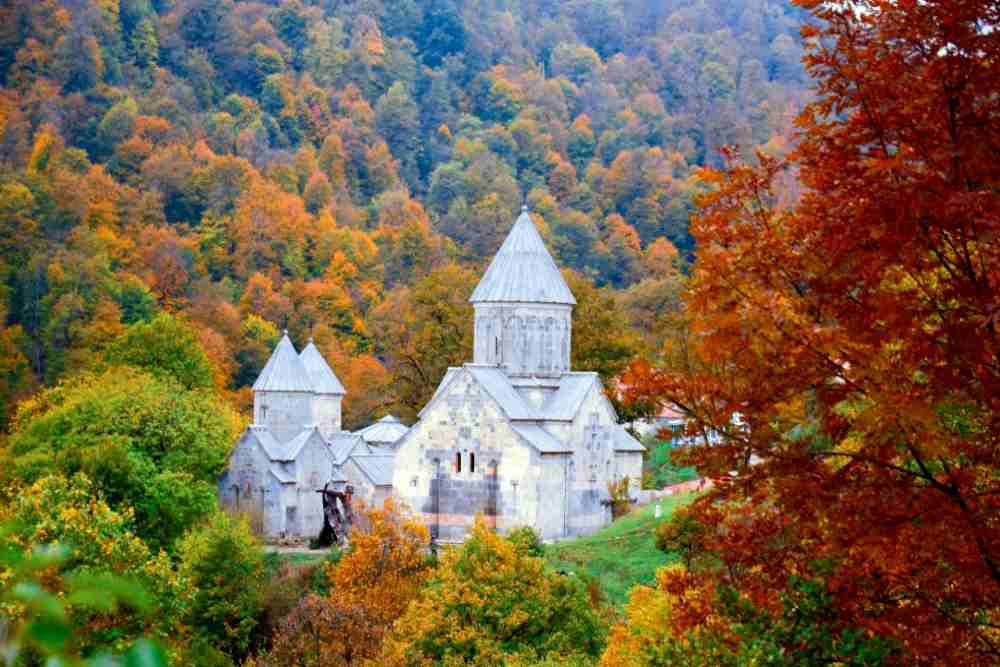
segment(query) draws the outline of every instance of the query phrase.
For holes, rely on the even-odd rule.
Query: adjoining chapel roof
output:
[[[370,449],[360,435],[347,432],[333,434],[327,444],[329,452],[335,466],[341,466],[356,452],[366,454],[370,453]]]
[[[470,303],[489,302],[512,302],[545,303],[575,305],[576,301],[544,243],[525,206],[520,215],[471,296]]]
[[[614,441],[613,447],[615,451],[619,451],[641,452],[645,451],[645,447],[637,440],[625,430],[624,426],[618,425],[615,430],[613,435]]]
[[[350,458],[364,475],[371,481],[374,486],[391,486],[393,483],[394,462],[395,458],[392,454],[372,454],[370,455],[355,455]]]
[[[394,443],[409,431],[409,427],[402,423],[394,415],[386,415],[374,423],[356,432],[356,434],[364,438],[365,441],[371,443]]]
[[[253,386],[253,391],[296,392],[314,392],[313,384],[310,375],[295,349],[286,331]]]
[[[542,407],[542,411],[547,419],[566,421],[572,421],[576,416],[582,404],[598,377],[596,373],[584,372],[573,372],[564,374],[560,377],[558,390],[548,398]]]
[[[511,383],[510,378],[497,367],[466,364],[465,367],[476,380],[499,405],[510,420],[536,420],[543,417],[530,405]]]
[[[276,463],[272,463],[269,469],[270,473],[282,484],[293,484],[296,482],[296,478],[282,469],[280,465]]]
[[[311,338],[308,344],[299,355],[299,357],[311,380],[314,391],[319,394],[345,395],[346,391],[334,372],[319,351]]]
[[[540,453],[544,454],[549,453],[564,453],[573,451],[573,448],[561,442],[543,427],[535,424],[511,423],[512,428],[533,447]]]
[[[318,432],[313,428],[306,428],[288,442],[280,443],[267,428],[259,425],[249,427],[250,432],[257,440],[271,461],[287,462],[295,460],[302,449],[311,437]]]

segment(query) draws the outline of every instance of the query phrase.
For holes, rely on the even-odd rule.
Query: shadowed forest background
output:
[[[0,423],[7,424],[14,401],[91,364],[125,327],[165,311],[185,317],[213,363],[215,387],[245,412],[251,384],[283,327],[300,343],[312,335],[347,387],[344,427],[355,428],[388,411],[411,421],[448,366],[469,358],[471,323],[466,297],[526,201],[578,298],[573,367],[615,376],[634,355],[659,348],[662,316],[676,308],[684,263],[694,250],[686,225],[700,186],[692,174],[699,165],[719,165],[723,143],[784,153],[793,117],[807,92],[798,28],[805,13],[785,3],[766,0],[380,1],[85,0],[0,2],[0,368]]]

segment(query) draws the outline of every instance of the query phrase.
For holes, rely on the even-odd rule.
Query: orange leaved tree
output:
[[[430,535],[422,524],[401,517],[397,507],[389,500],[382,509],[366,508],[356,514],[357,527],[352,531],[350,548],[335,565],[328,566],[330,592],[326,597],[310,594],[293,610],[282,624],[271,651],[260,663],[264,665],[298,665],[302,667],[325,665],[361,665],[379,654],[384,636],[419,592],[430,574],[431,565],[426,553]]]
[[[875,0],[839,3],[796,0],[813,15],[803,32],[817,95],[798,118],[799,146],[785,163],[760,155],[755,166],[739,163],[731,153],[726,171],[704,174],[715,187],[691,225],[699,249],[687,299],[690,336],[672,351],[679,364],[657,369],[635,367],[630,383],[641,394],[675,402],[690,412],[697,427],[722,433],[722,442],[692,446],[689,459],[719,482],[698,507],[701,520],[720,527],[710,539],[723,564],[713,576],[675,577],[673,594],[698,586],[711,594],[729,585],[759,608],[776,610],[793,577],[822,579],[841,623],[898,641],[904,659],[919,664],[984,664],[1000,661],[1000,170],[1000,10],[987,0]],[[712,609],[681,603],[670,611],[674,629],[681,632],[704,625]],[[798,174],[804,193],[792,206],[780,202],[781,178]]]

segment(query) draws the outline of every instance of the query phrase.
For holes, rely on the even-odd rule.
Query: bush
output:
[[[417,522],[401,518],[391,501],[387,501],[384,509],[367,508],[360,512],[351,535],[349,550],[342,555],[334,553],[332,557],[339,557],[334,564],[325,565],[331,587],[327,595],[310,594],[297,605],[283,622],[269,654],[261,659],[261,664],[276,667],[291,665],[302,667],[357,664],[377,658],[386,634],[416,596],[420,594],[430,570],[426,555],[429,536],[426,527]]]
[[[204,526],[192,530],[179,544],[180,571],[190,582],[194,591],[193,598],[187,620],[199,638],[222,651],[238,662],[246,655],[262,609],[263,581],[263,555],[261,546],[246,523],[217,511]]]
[[[528,555],[540,558],[544,556],[544,546],[537,532],[532,528],[528,526],[524,526],[513,529],[507,533],[506,537],[509,541],[523,549]]]
[[[675,553],[679,554],[686,567],[691,570],[698,558],[706,554],[705,540],[708,536],[708,528],[696,519],[690,509],[686,507],[681,507],[676,510],[668,520],[656,527],[656,545],[658,549],[667,553]]]

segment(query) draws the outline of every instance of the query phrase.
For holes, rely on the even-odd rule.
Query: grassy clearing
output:
[[[660,551],[655,546],[655,527],[670,516],[675,509],[688,503],[696,497],[697,493],[686,493],[667,497],[660,500],[663,512],[660,519],[654,518],[655,503],[636,509],[595,534],[545,546],[545,558],[553,568],[584,575],[596,579],[612,603],[620,607],[627,599],[628,591],[635,585],[653,583],[657,569],[677,559]]]

